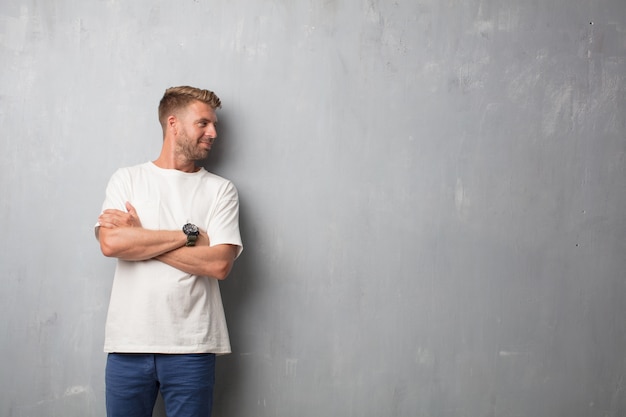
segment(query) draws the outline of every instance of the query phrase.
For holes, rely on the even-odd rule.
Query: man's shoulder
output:
[[[138,171],[149,170],[155,165],[152,162],[148,161],[149,162],[145,162],[120,168],[120,170],[134,171]]]
[[[232,181],[226,178],[214,173],[209,171],[202,167],[200,171],[202,175],[202,178],[208,181],[210,181],[216,184],[227,185],[232,185]]]
[[[202,175],[202,180],[207,190],[211,190],[222,198],[231,199],[236,199],[238,195],[237,189],[231,180],[221,176],[208,171],[202,167],[201,171]]]
[[[124,175],[122,174],[131,175],[140,172],[149,171],[152,164],[151,162],[145,162],[139,164],[128,166],[121,167],[116,170],[114,174],[115,175]]]

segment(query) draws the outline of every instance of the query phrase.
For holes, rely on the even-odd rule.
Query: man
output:
[[[163,143],[160,155],[156,160],[116,171],[108,183],[103,209],[96,226],[96,233],[103,255],[118,258],[107,319],[104,351],[108,353],[106,372],[106,404],[108,417],[151,417],[158,390],[162,395],[168,417],[207,417],[211,414],[214,381],[215,355],[230,353],[230,345],[218,283],[227,277],[242,248],[238,222],[239,212],[238,193],[231,182],[208,172],[195,164],[207,157],[216,137],[216,109],[222,107],[219,98],[211,91],[184,86],[167,89],[159,105],[159,118],[163,131]]]

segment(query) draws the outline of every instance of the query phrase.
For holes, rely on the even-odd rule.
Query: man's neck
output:
[[[173,169],[188,173],[197,172],[200,168],[196,166],[195,161],[187,159],[184,155],[176,151],[176,147],[174,143],[174,139],[170,137],[166,137],[164,140],[160,155],[153,163],[157,166],[164,169]]]
[[[159,156],[153,163],[160,168],[167,169],[173,169],[189,173],[197,172],[200,168],[196,166],[194,161],[183,160],[182,158],[176,156],[171,153],[166,153],[162,151],[162,152]]]

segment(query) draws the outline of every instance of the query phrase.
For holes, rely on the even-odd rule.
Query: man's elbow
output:
[[[228,261],[224,260],[219,262],[215,265],[215,268],[212,274],[213,277],[218,280],[225,280],[229,275],[232,269],[233,263],[232,261]]]
[[[115,240],[114,236],[110,233],[103,230],[99,230],[98,237],[102,254],[107,257],[118,257],[118,252],[117,248],[115,244]]]
[[[237,255],[237,251],[238,247],[234,245],[224,245],[219,248],[223,251],[221,258],[212,265],[212,270],[210,276],[218,280],[225,280],[229,275],[232,269],[235,259]]]
[[[116,257],[116,252],[113,247],[104,240],[100,240],[100,246],[102,254],[107,257]]]

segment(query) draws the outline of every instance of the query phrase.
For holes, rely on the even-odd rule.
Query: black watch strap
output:
[[[198,237],[197,235],[193,234],[189,234],[188,233],[187,238],[186,246],[195,246],[196,241]]]

